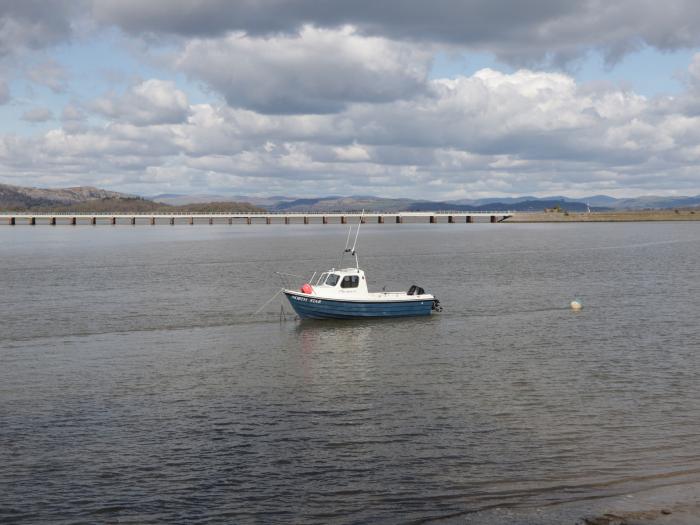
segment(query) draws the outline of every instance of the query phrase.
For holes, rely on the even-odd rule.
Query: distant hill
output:
[[[694,208],[700,207],[700,196],[680,196],[676,197],[646,196],[634,198],[616,198],[604,195],[595,195],[579,198],[562,196],[536,197],[532,196],[483,198],[446,201],[436,201],[402,198],[385,198],[368,195],[334,196],[303,198],[288,196],[261,197],[207,193],[195,194],[161,194],[148,198],[91,187],[78,187],[58,189],[46,189],[15,186],[0,184],[0,210],[11,211],[27,210],[144,212],[161,210],[180,211],[227,211],[336,212],[365,210],[371,212],[425,211],[431,210],[480,211],[540,211],[556,207],[573,212],[587,211],[589,205],[592,211]]]
[[[586,211],[589,206],[592,211],[602,211],[614,209],[667,209],[700,206],[700,196],[692,197],[645,197],[620,199],[603,195],[595,195],[590,197],[574,198],[562,196],[539,197],[529,196],[506,198],[492,198],[464,199],[449,201],[436,201],[402,198],[386,198],[370,196],[356,196],[342,197],[336,196],[312,198],[274,197],[258,200],[237,195],[236,199],[252,202],[271,211],[314,211],[318,212],[349,211],[384,211],[389,212],[400,211],[441,210],[470,211],[505,210],[520,211],[540,211],[558,206],[569,211]]]
[[[178,206],[172,206],[133,195],[90,187],[79,187],[55,189],[24,187],[0,184],[0,211],[51,211],[62,212],[66,211],[85,212],[154,212],[158,211],[211,212],[265,211],[264,209],[245,202],[207,202]]]
[[[255,206],[270,207],[277,205],[279,203],[296,200],[296,197],[286,197],[280,196],[262,197],[214,194],[208,193],[203,194],[160,194],[146,198],[159,203],[176,206],[195,204],[218,202],[245,202]]]
[[[588,206],[584,203],[560,199],[556,200],[533,200],[504,202],[494,201],[479,205],[475,205],[455,204],[451,202],[415,202],[410,205],[408,211],[450,210],[461,211],[535,211],[540,212],[546,209],[559,208],[566,211],[579,212],[587,211]],[[609,208],[597,207],[590,206],[591,211],[603,211]]]
[[[90,201],[128,199],[139,199],[132,195],[89,187],[76,187],[57,189],[49,189],[17,186],[0,184],[0,208],[8,210],[18,210],[49,206],[57,206]]]
[[[340,197],[333,196],[320,198],[302,199],[280,202],[274,206],[268,208],[278,211],[302,211],[331,212],[338,211],[359,210],[363,209],[367,211],[384,211],[389,212],[405,210],[410,206],[413,201],[409,199],[389,199],[383,198],[362,196]]]
[[[700,206],[700,195],[696,196],[690,197],[683,196],[675,197],[645,196],[627,199],[618,199],[609,206],[615,209],[655,209],[686,208]]]

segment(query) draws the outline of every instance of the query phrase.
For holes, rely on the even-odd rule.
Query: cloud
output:
[[[2,79],[0,79],[0,105],[3,105],[9,102],[11,98],[11,95],[9,87],[6,82]]]
[[[64,107],[62,111],[61,118],[62,122],[73,121],[84,121],[86,117],[84,112],[78,107],[72,104],[69,104]]]
[[[9,84],[22,75],[62,95],[49,101],[32,100],[22,118],[30,122],[54,122],[35,128],[35,136],[0,134],[0,178],[9,182],[15,178],[55,184],[104,184],[130,191],[161,192],[164,187],[189,191],[205,185],[214,190],[259,193],[367,193],[428,198],[464,197],[495,193],[700,192],[700,53],[690,63],[681,93],[650,99],[618,85],[581,85],[561,67],[592,51],[602,53],[609,63],[644,45],[667,51],[700,45],[700,4],[683,0],[668,3],[538,0],[526,4],[501,0],[433,1],[399,0],[318,3],[307,0],[182,0],[175,9],[169,0],[87,0],[44,2],[29,0],[0,4],[0,104],[10,101]],[[76,65],[71,54],[83,45],[108,43],[139,51],[117,64],[127,68],[140,59],[137,69],[168,78],[140,80],[90,101],[82,98],[100,82],[71,85],[61,64],[70,65],[72,71],[94,71],[89,63]],[[486,68],[468,76],[431,79],[431,61],[436,53],[486,52],[521,67],[508,73]],[[29,98],[47,94],[30,86],[24,91]],[[46,48],[71,41],[54,55]]]
[[[307,115],[265,115],[247,109],[203,104],[183,106],[177,102],[178,118],[165,119],[143,114],[139,94],[147,93],[153,107],[171,107],[173,103],[157,104],[156,100],[178,100],[168,82],[151,79],[110,100],[107,126],[91,127],[86,123],[70,128],[79,111],[64,109],[64,125],[32,140],[5,137],[0,144],[0,163],[5,179],[17,174],[60,174],[65,184],[81,184],[97,176],[130,191],[161,191],[164,186],[181,191],[208,189],[244,193],[290,193],[290,187],[310,195],[368,193],[425,198],[452,198],[513,193],[565,194],[652,192],[700,192],[700,179],[694,167],[700,159],[700,119],[672,98],[650,99],[620,88],[580,86],[570,75],[523,70],[508,74],[485,68],[471,76],[428,81],[426,92],[413,98],[380,103],[353,103],[338,113]],[[698,98],[690,90],[684,96]],[[134,101],[138,109],[126,109]]]
[[[700,46],[700,4],[692,0],[670,0],[664,3],[633,0],[608,1],[536,0],[527,3],[508,0],[435,0],[429,3],[419,0],[361,0],[321,4],[313,0],[268,0],[233,2],[222,0],[182,0],[174,10],[169,0],[95,0],[93,11],[95,18],[102,23],[115,25],[132,34],[171,35],[204,38],[223,36],[230,32],[243,32],[251,36],[272,36],[299,33],[306,26],[335,29],[351,24],[361,34],[408,42],[433,43],[492,53],[502,60],[515,65],[531,65],[544,62],[565,63],[592,50],[602,50],[610,62],[646,44],[663,51]]]
[[[353,162],[369,161],[371,157],[367,148],[354,144],[353,144],[348,146],[332,148],[335,156],[338,161]]]
[[[86,2],[81,0],[53,0],[49,3],[41,0],[29,0],[13,1],[0,2],[0,57],[10,54],[22,48],[41,49],[70,39],[72,32],[72,24],[85,9]]]
[[[43,107],[38,107],[25,111],[22,116],[22,119],[28,122],[37,123],[45,122],[52,119],[53,115],[50,109]]]
[[[150,79],[142,82],[132,87],[125,93],[121,95],[112,94],[98,99],[92,105],[94,110],[115,121],[126,122],[139,126],[162,124],[174,124],[184,121],[187,116],[189,107],[186,95],[175,87],[173,82],[154,79]]]
[[[48,60],[31,67],[27,70],[27,77],[33,82],[48,87],[55,93],[63,92],[66,88],[67,74],[66,70],[60,64],[54,60]]]
[[[261,113],[325,113],[336,112],[355,102],[385,102],[412,97],[424,90],[429,70],[431,54],[422,49],[397,43],[382,38],[359,36],[350,26],[332,30],[323,30],[306,26],[297,35],[253,38],[241,33],[235,33],[219,39],[195,39],[188,42],[176,62],[176,68],[195,78],[200,79],[224,95],[230,105],[249,108]]]

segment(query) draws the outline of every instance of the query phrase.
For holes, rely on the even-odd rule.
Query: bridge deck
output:
[[[349,221],[359,219],[361,212],[222,212],[201,213],[181,212],[164,213],[140,212],[120,213],[98,212],[4,212],[0,214],[0,224],[16,225],[21,224],[63,224],[67,221],[73,225],[87,221],[95,225],[107,221],[113,225],[128,221],[132,224],[142,223],[145,218],[151,225],[167,221],[171,224],[186,222],[193,225],[197,221],[207,220],[210,224],[225,220],[232,224],[234,220],[244,220],[249,224],[263,220],[268,224],[282,220],[286,224],[300,220],[308,225],[312,220],[326,224],[331,220],[345,224]],[[409,219],[426,219],[431,223],[436,223],[440,218],[454,224],[459,217],[466,222],[473,222],[478,218],[488,217],[491,222],[499,222],[514,215],[513,211],[473,211],[447,210],[439,211],[364,212],[363,221],[374,221],[379,223],[392,222],[401,223]]]

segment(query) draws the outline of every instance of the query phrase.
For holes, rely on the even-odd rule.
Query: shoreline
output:
[[[579,222],[661,222],[684,221],[700,221],[700,211],[692,210],[646,210],[644,211],[593,212],[536,212],[532,213],[526,212],[514,215],[501,222],[510,224],[519,223],[556,223]]]
[[[697,525],[700,521],[700,482],[693,480],[622,492],[617,494],[603,495],[530,507],[498,507],[473,513],[433,521],[442,525],[509,525],[516,523],[524,525]]]

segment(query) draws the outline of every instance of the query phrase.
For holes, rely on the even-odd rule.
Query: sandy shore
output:
[[[650,210],[648,211],[633,211],[577,213],[548,212],[518,213],[512,217],[505,220],[504,223],[530,223],[549,222],[553,223],[566,222],[633,222],[656,221],[695,221],[700,220],[700,210]]]
[[[537,507],[527,506],[506,508],[500,507],[433,520],[428,522],[443,525],[634,525],[700,525],[700,482],[674,480],[668,484],[615,495],[596,495],[568,501],[554,502]]]

